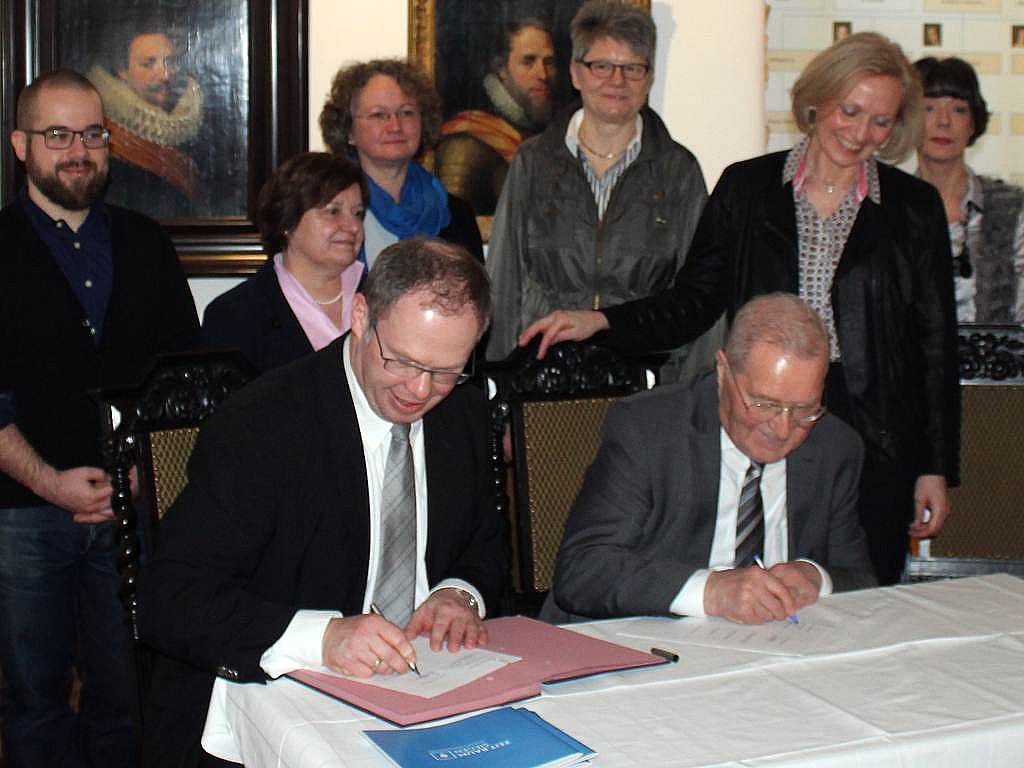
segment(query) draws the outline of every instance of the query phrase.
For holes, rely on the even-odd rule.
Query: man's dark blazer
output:
[[[626,399],[615,405],[608,414],[601,445],[571,512],[557,560],[553,589],[541,617],[560,623],[579,617],[599,618],[636,615],[669,615],[669,606],[693,571],[708,567],[717,516],[721,460],[717,381],[714,372],[687,384],[670,385]],[[854,589],[875,584],[856,507],[864,446],[854,430],[828,413],[810,431],[806,440],[787,457],[786,475],[789,558],[806,557],[828,570],[836,590]]]
[[[259,657],[281,636],[297,609],[336,609],[348,616],[362,611],[369,555],[369,505],[365,462],[356,415],[343,367],[343,337],[319,352],[267,373],[237,393],[203,426],[189,466],[189,483],[161,523],[159,547],[140,584],[140,627],[143,640],[160,651],[146,713],[144,765],[197,765],[202,758],[198,744],[215,673],[236,681],[265,681]],[[497,606],[507,562],[504,528],[495,507],[484,397],[474,386],[458,387],[424,417],[428,509],[427,574],[431,586],[445,578],[461,578],[479,589],[491,610]]]
[[[313,352],[312,346],[281,290],[272,259],[268,259],[254,275],[212,301],[205,310],[200,337],[203,347],[214,349],[238,348],[260,372],[281,366]]]

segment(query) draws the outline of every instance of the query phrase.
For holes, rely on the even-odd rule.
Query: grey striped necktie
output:
[[[764,465],[752,461],[745,475],[738,508],[734,567],[745,567],[753,564],[755,555],[761,554],[764,546],[764,522],[762,498],[760,491],[760,480]]]
[[[391,443],[384,471],[381,504],[381,529],[380,558],[373,600],[387,619],[399,627],[404,627],[412,615],[415,596],[416,548],[416,513],[414,468],[409,436],[410,424],[396,423],[391,428]]]

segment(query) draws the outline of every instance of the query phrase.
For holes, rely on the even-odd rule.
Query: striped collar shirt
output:
[[[586,158],[586,153],[580,151],[579,133],[584,113],[582,107],[571,117],[566,131],[565,142],[570,153],[579,159],[583,171],[594,196],[597,207],[599,220],[603,220],[612,191],[624,172],[638,157],[642,148],[643,121],[639,113],[635,119],[635,133],[622,156],[602,175],[598,176]]]

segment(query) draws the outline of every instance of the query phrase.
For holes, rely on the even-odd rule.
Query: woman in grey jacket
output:
[[[494,285],[495,307],[487,357],[500,360],[516,348],[518,336],[531,322],[560,307],[596,309],[656,293],[668,287],[682,264],[706,198],[706,187],[698,162],[686,148],[673,141],[662,121],[645,103],[653,81],[654,25],[648,14],[620,1],[592,0],[583,6],[572,22],[573,61],[570,68],[573,84],[580,92],[583,105],[556,118],[543,134],[523,144],[513,160],[496,212],[486,265]],[[666,381],[709,368],[722,335],[717,325],[704,339],[676,352],[662,373]]]

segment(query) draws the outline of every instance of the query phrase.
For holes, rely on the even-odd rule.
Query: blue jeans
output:
[[[129,682],[130,645],[118,593],[116,528],[113,523],[77,525],[67,511],[51,506],[0,509],[0,724],[8,768],[59,766],[63,768],[127,768],[135,763]],[[82,681],[79,711],[76,716],[68,703],[73,664]]]

